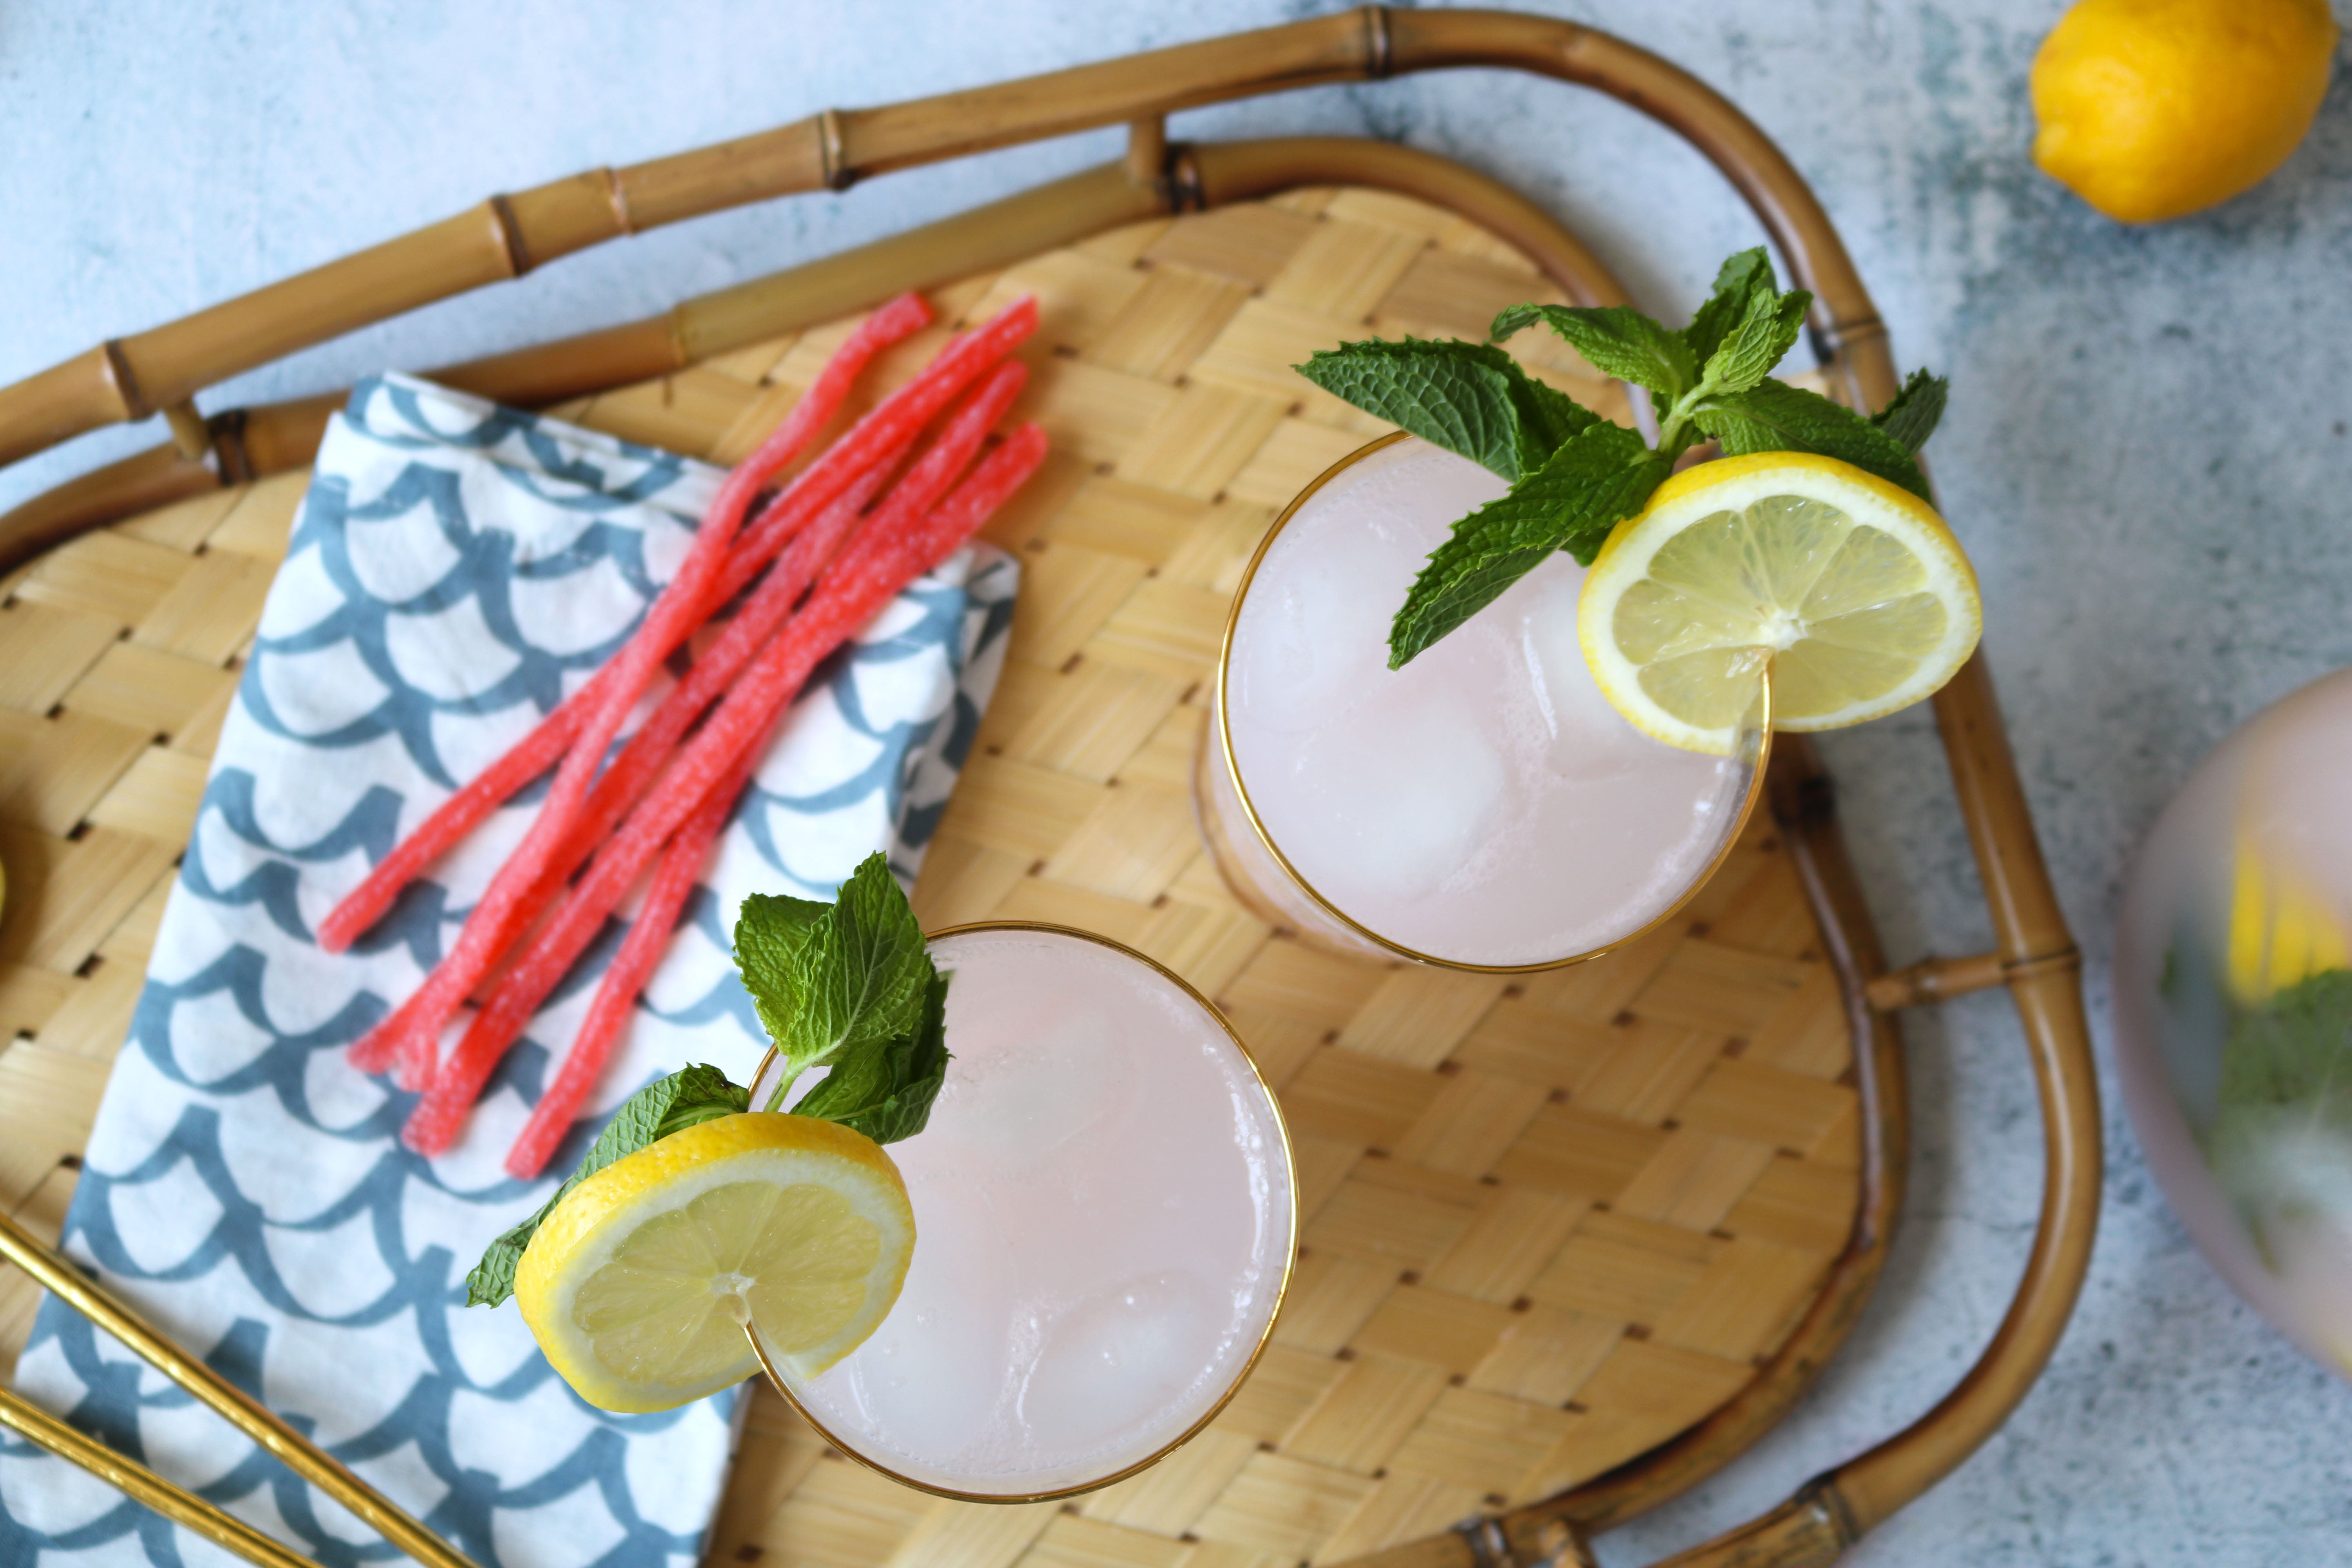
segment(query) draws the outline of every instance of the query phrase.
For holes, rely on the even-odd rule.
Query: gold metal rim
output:
[[[1188,980],[1148,955],[1102,934],[1047,922],[1006,921],[967,922],[927,933],[927,943],[949,937],[1003,932],[1024,932],[1072,938],[1094,943],[1144,964],[1184,993],[1217,1025],[1236,1049],[1266,1103],[1278,1135],[1291,1196],[1282,1271],[1271,1310],[1250,1354],[1218,1397],[1181,1434],[1148,1456],[1097,1479],[1026,1494],[980,1493],[956,1489],[911,1478],[868,1456],[831,1430],[801,1403],[777,1370],[751,1325],[745,1324],[746,1336],[771,1385],[821,1437],[852,1461],[891,1480],[926,1493],[953,1500],[990,1504],[1023,1504],[1066,1499],[1113,1485],[1151,1468],[1203,1431],[1236,1396],[1265,1351],[1295,1275],[1299,1220],[1295,1152],[1281,1104],[1244,1041],[1218,1007]],[[751,1079],[754,1088],[777,1053],[772,1045]]]
[[[1391,953],[1431,966],[1472,973],[1506,975],[1541,973],[1591,961],[1652,933],[1671,921],[1712,879],[1738,844],[1763,795],[1772,741],[1769,668],[1762,679],[1760,737],[1748,784],[1736,818],[1701,875],[1664,910],[1638,929],[1601,947],[1558,959],[1515,964],[1486,964],[1423,953],[1374,931],[1342,910],[1304,876],[1274,840],[1263,822],[1242,777],[1230,736],[1229,670],[1234,637],[1242,608],[1263,559],[1297,510],[1325,486],[1362,459],[1408,437],[1408,431],[1396,430],[1372,440],[1338,460],[1311,481],[1284,508],[1258,543],[1235,590],[1220,643],[1214,689],[1217,744],[1228,776],[1256,838],[1293,883],[1320,909],[1358,935]],[[1204,818],[1210,807],[1201,803]]]

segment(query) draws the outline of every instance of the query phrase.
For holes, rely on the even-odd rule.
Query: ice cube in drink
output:
[[[1389,623],[1419,570],[1454,521],[1506,492],[1506,482],[1482,467],[1415,437],[1391,437],[1355,455],[1313,486],[1276,524],[1237,596],[1197,782],[1204,829],[1230,883],[1261,912],[1328,946],[1478,968],[1548,967],[1603,951],[1664,917],[1702,882],[1737,835],[1760,784],[1760,710],[1743,755],[1715,758],[1673,748],[1639,732],[1607,702],[1585,668],[1575,620],[1583,568],[1558,553],[1400,671],[1387,668]]]
[[[1214,1009],[1157,965],[1100,938],[1047,927],[982,926],[940,934],[930,951],[951,977],[945,1019],[952,1063],[925,1131],[888,1147],[906,1181],[919,1235],[908,1276],[891,1314],[866,1342],[830,1371],[805,1380],[785,1373],[790,1397],[842,1449],[903,1481],[953,1495],[998,1500],[1060,1495],[1100,1484],[1151,1461],[1205,1422],[1238,1385],[1265,1338],[1286,1281],[1295,1243],[1291,1161],[1279,1110],[1247,1056]]]

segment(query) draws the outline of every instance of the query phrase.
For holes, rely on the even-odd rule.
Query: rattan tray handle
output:
[[[1288,89],[1475,65],[1522,69],[1597,88],[1652,114],[1701,147],[1742,192],[1819,300],[1823,325],[1844,342],[1877,330],[1866,296],[1817,203],[1776,147],[1726,100],[1665,61],[1599,31],[1546,19],[1496,12],[1417,13],[1374,6],[1275,28],[1223,37],[901,104],[865,110],[829,110],[782,128],[622,169],[601,168],[488,201],[469,211],[164,325],[105,342],[0,391],[0,464],[8,464],[99,426],[177,410],[184,446],[196,444],[193,395],[225,378],[424,304],[521,274],[608,239],[778,195],[849,185],[862,177],[1103,125],[1157,121],[1176,110]]]

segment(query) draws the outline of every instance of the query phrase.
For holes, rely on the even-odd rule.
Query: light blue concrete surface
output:
[[[1984,577],[1990,653],[2051,861],[2090,963],[2087,987],[2104,1052],[2109,934],[2123,860],[2194,761],[2237,721],[2352,656],[2352,80],[2340,72],[2315,134],[2276,179],[2219,211],[2149,231],[2114,226],[2031,170],[2025,69],[2058,0],[1906,5],[1876,0],[1576,0],[1536,7],[1619,30],[1713,80],[1773,133],[1825,198],[1892,327],[1900,359],[1950,374],[1953,410],[1930,450],[1949,513]],[[824,5],[808,0],[325,5],[270,0],[174,5],[21,0],[0,13],[0,382],[459,209],[493,191],[680,150],[835,106],[888,101],[1323,10],[1315,0]],[[2109,1197],[2092,1281],[2049,1373],[2001,1435],[1854,1553],[1857,1563],[2243,1565],[2352,1563],[2352,1391],[2291,1350],[2220,1286],[2161,1203],[2117,1110],[2110,1110]],[[1745,1518],[1927,1408],[1975,1357],[2011,1293],[2034,1220],[2041,1169],[2033,1100],[2007,1003],[1988,995],[1907,1018],[1916,1148],[1905,1230],[1869,1316],[1811,1399],[1755,1453],[1689,1498],[1603,1542],[1611,1565],[1650,1561]],[[1721,256],[1759,235],[1727,188],[1682,145],[1621,106],[1535,79],[1466,73],[1263,100],[1182,117],[1178,134],[1370,132],[1458,156],[1519,186],[1580,230],[1654,310],[1686,311]],[[1114,154],[1099,134],[662,230],[326,347],[219,389],[208,405],[320,389],[388,365],[418,367],[650,312],[676,298],[825,253]],[[1850,837],[1895,959],[1982,949],[1989,931],[1930,723],[1920,711],[1831,739]],[[159,433],[118,431],[0,475],[0,506]]]

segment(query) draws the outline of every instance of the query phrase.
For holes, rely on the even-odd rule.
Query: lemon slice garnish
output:
[[[2265,852],[2256,828],[2241,826],[2233,858],[2231,911],[2225,948],[2229,985],[2234,1000],[2245,1007],[2263,1005],[2278,993],[2315,975],[2346,967],[2352,960],[2352,946],[2342,921],[2326,899],[2290,864],[2282,864]]]
[[[813,1118],[755,1112],[724,1117],[669,1136],[610,1165],[575,1188],[539,1228],[516,1269],[515,1299],[549,1362],[586,1401],[611,1411],[650,1412],[671,1408],[732,1384],[759,1371],[744,1326],[754,1322],[772,1353],[803,1377],[815,1375],[856,1348],[881,1324],[902,1287],[915,1239],[914,1220],[898,1170],[876,1143],[846,1127]]]
[[[1580,597],[1579,635],[1589,668],[1606,699],[1644,733],[1684,749],[1727,755],[1737,747],[1739,721],[1756,702],[1759,671],[1770,666],[1772,725],[1795,731],[1836,729],[1882,715],[1929,696],[1954,675],[1975,647],[1982,622],[1975,576],[1958,543],[1932,508],[1906,491],[1834,458],[1778,451],[1700,464],[1662,484],[1642,513],[1616,527],[1590,569]]]

